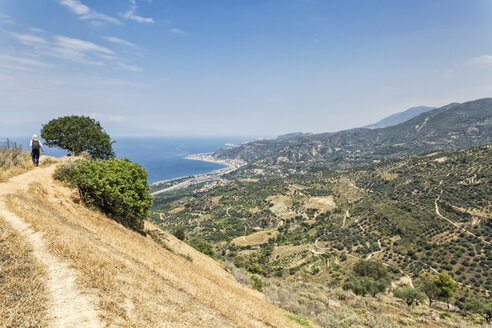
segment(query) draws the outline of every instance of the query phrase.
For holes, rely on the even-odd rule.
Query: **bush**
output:
[[[42,127],[41,136],[45,140],[45,144],[49,146],[53,146],[68,150],[73,155],[79,155],[86,150],[93,158],[108,159],[113,158],[114,154],[112,148],[112,142],[109,135],[104,131],[99,122],[89,117],[72,115],[74,116],[66,116],[51,120]]]
[[[408,306],[410,306],[414,303],[417,304],[425,298],[425,294],[422,293],[419,289],[410,287],[403,287],[401,288],[395,289],[393,293],[395,297],[402,299],[406,302]]]
[[[492,319],[492,300],[489,298],[477,298],[477,297],[470,300],[466,301],[464,305],[464,309],[473,313],[475,313],[479,314],[484,317],[488,324]]]
[[[390,283],[390,279],[389,274],[381,262],[361,260],[354,264],[353,273],[345,282],[343,286],[344,290],[351,289],[358,295],[370,294],[373,296],[380,292],[384,292]]]
[[[180,240],[183,241],[185,238],[185,233],[183,229],[178,229],[174,231],[174,236]]]
[[[204,240],[199,238],[194,238],[190,241],[190,245],[197,250],[213,258],[215,256],[214,252],[213,247],[211,244]]]
[[[68,163],[59,167],[55,174],[55,178],[69,182],[72,187],[76,187],[79,191],[80,196],[82,200],[86,205],[98,208],[116,220],[127,226],[140,230],[143,230],[143,220],[149,216],[152,203],[152,196],[149,191],[149,187],[147,183],[147,171],[137,163],[134,163],[127,159],[112,159],[107,161],[97,160],[79,160]]]

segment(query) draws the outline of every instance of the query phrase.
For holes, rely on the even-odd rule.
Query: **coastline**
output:
[[[184,159],[216,163],[217,164],[225,165],[225,167],[211,172],[193,175],[191,176],[185,176],[173,179],[154,182],[149,186],[153,186],[168,185],[164,188],[151,193],[153,195],[157,195],[166,192],[176,190],[200,183],[219,180],[221,176],[232,172],[245,165],[246,163],[240,160],[227,160],[217,159],[210,153],[203,153],[199,154],[193,154],[186,157]]]

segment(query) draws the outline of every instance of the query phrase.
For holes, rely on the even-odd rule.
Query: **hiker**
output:
[[[33,164],[36,164],[34,165],[39,166],[40,149],[44,152],[44,149],[42,144],[37,135],[33,135],[33,136],[30,142],[30,146],[32,150],[32,152],[31,152]]]

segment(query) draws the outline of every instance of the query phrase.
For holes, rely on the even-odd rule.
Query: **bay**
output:
[[[117,157],[122,158],[128,158],[132,161],[138,163],[147,169],[149,177],[148,179],[149,183],[210,172],[225,167],[224,165],[215,163],[185,159],[188,155],[213,152],[226,146],[231,143],[236,144],[249,140],[248,139],[239,137],[208,138],[184,137],[118,137],[113,139],[115,141],[113,148]],[[56,148],[45,147],[46,152],[42,154],[58,157],[65,156],[67,151]],[[30,137],[11,138],[18,144],[23,146],[23,149],[28,150]]]

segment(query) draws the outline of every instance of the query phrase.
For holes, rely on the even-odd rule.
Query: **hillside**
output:
[[[429,111],[399,125],[378,129],[356,129],[337,132],[302,136],[281,140],[265,140],[247,143],[235,148],[228,148],[219,150],[213,154],[217,159],[240,159],[246,161],[250,164],[241,171],[249,174],[256,173],[261,175],[270,174],[284,174],[328,168],[348,168],[358,165],[372,163],[391,158],[415,154],[430,150],[453,149],[458,149],[485,144],[492,142],[492,97],[459,104],[453,104]]]
[[[383,128],[400,124],[409,120],[421,114],[431,110],[436,109],[436,107],[419,106],[417,107],[413,107],[406,110],[402,112],[396,113],[384,118],[376,123],[365,126],[363,127],[366,128],[372,129],[379,128]]]
[[[170,196],[155,199],[154,219],[169,229],[184,228],[190,241],[195,235],[215,245],[215,252],[219,257],[266,279],[281,279],[282,283],[299,281],[316,283],[333,288],[340,285],[350,272],[350,268],[357,259],[378,259],[387,265],[393,275],[394,283],[404,281],[411,284],[423,273],[450,272],[461,286],[453,302],[459,306],[471,295],[489,295],[492,288],[492,202],[492,145],[463,150],[433,152],[390,160],[381,163],[345,170],[333,171],[327,170],[314,173],[293,175],[282,178],[242,178],[226,181],[210,189],[204,186],[176,195],[177,201]]]
[[[288,318],[283,310],[268,303],[262,294],[241,285],[215,261],[153,226],[147,225],[147,235],[129,230],[98,212],[82,206],[77,193],[52,179],[55,165],[30,170],[0,184],[0,302],[0,327],[7,327],[185,327],[297,327],[298,325]]]

